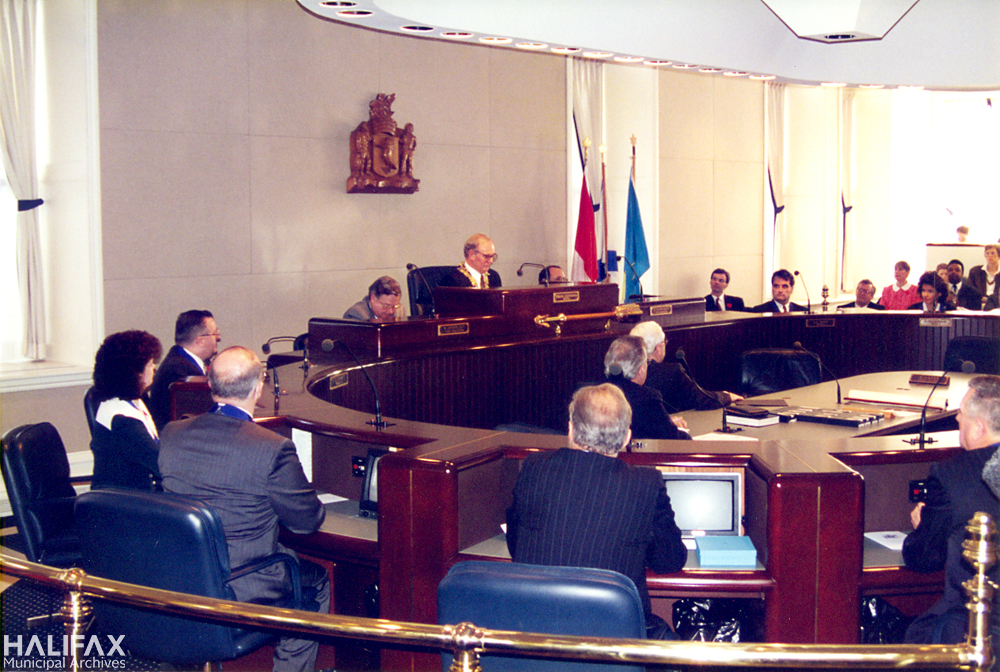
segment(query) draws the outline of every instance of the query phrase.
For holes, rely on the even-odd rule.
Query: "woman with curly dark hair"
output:
[[[97,399],[100,403],[97,410],[91,445],[95,460],[91,488],[118,487],[143,490],[161,490],[158,463],[158,435],[152,419],[141,397],[152,381],[156,365],[162,354],[161,344],[155,336],[145,331],[132,330],[112,334],[105,339],[96,354],[93,378]]]
[[[922,274],[916,285],[922,300],[909,306],[908,310],[922,310],[926,312],[943,312],[953,309],[944,302],[948,296],[948,287],[945,281],[934,272],[929,271]]]

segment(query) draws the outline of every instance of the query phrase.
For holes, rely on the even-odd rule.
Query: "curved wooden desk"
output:
[[[313,481],[322,490],[357,500],[361,481],[351,477],[351,460],[375,446],[401,449],[381,461],[378,545],[330,531],[302,539],[285,536],[295,547],[348,567],[377,568],[383,617],[433,623],[440,577],[472,546],[497,535],[521,459],[527,451],[559,448],[562,437],[494,431],[488,428],[511,421],[542,425],[551,407],[562,403],[578,380],[597,380],[607,343],[631,324],[611,324],[612,331],[555,337],[548,333],[492,333],[490,317],[425,320],[416,325],[348,325],[360,335],[351,347],[368,370],[391,426],[378,430],[366,424],[374,411],[372,391],[358,365],[337,343],[328,351],[316,345],[337,340],[342,321],[316,318],[310,322],[310,395],[300,371],[288,366],[281,371],[282,386],[293,393],[281,397],[276,413],[269,399],[260,414],[278,416],[265,422],[287,433],[300,429],[312,436]],[[733,465],[746,467],[746,530],[758,549],[764,569],[753,572],[686,571],[649,580],[654,595],[765,594],[767,640],[794,643],[856,643],[861,595],[910,592],[933,592],[941,577],[915,578],[897,567],[864,568],[863,531],[902,528],[909,511],[904,481],[926,475],[927,463],[951,455],[955,439],[917,451],[893,437],[817,439],[811,430],[796,438],[772,437],[755,443],[653,441],[622,459],[648,465]],[[738,352],[751,347],[787,347],[797,340],[820,355],[828,367],[843,377],[883,370],[933,370],[940,365],[950,336],[970,334],[1000,337],[1000,320],[996,315],[961,314],[930,324],[918,313],[768,317],[726,314],[666,327],[669,353],[681,346],[704,388],[736,389]],[[470,339],[392,340],[390,330],[419,328],[425,331],[472,321]],[[383,665],[392,669],[439,669],[438,656],[400,651],[383,651]],[[378,349],[364,348],[366,330],[379,332]]]

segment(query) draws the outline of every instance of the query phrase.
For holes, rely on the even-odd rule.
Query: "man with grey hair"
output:
[[[209,371],[209,383],[216,406],[209,413],[169,424],[161,434],[159,465],[165,491],[202,500],[218,513],[225,535],[232,569],[277,552],[295,555],[278,542],[279,524],[294,533],[307,534],[316,531],[324,520],[325,510],[305,476],[292,441],[252,422],[252,414],[263,388],[264,367],[254,353],[246,348],[235,346],[218,353]],[[271,604],[287,596],[291,589],[284,565],[279,563],[229,582],[238,601]],[[314,669],[319,643],[294,637],[282,637],[274,651],[273,670],[300,672]],[[301,587],[315,593],[320,613],[329,612],[330,583],[326,570],[313,563],[300,560]]]
[[[502,284],[500,275],[490,267],[498,258],[494,243],[489,237],[481,233],[477,233],[470,237],[464,245],[464,262],[441,279],[438,286],[449,287],[462,287],[482,289],[500,288]]]
[[[959,443],[966,452],[931,466],[924,501],[916,505],[910,516],[915,530],[904,539],[903,556],[907,568],[920,572],[945,571],[944,593],[941,599],[907,628],[906,641],[910,643],[957,643],[965,640],[968,615],[964,606],[965,596],[962,583],[974,576],[971,566],[963,561],[961,545],[965,535],[964,527],[977,511],[989,513],[995,520],[1000,520],[1000,500],[988,484],[998,481],[1000,462],[1000,376],[983,376],[973,377],[958,411]],[[995,618],[991,628],[995,647],[1000,642]],[[995,566],[988,574],[996,582],[1000,573]]]
[[[633,437],[637,439],[691,439],[690,435],[681,429],[686,429],[686,424],[681,417],[671,418],[660,392],[644,385],[647,378],[647,355],[643,339],[636,336],[621,336],[610,344],[604,360],[604,372],[608,381],[622,391],[632,409],[632,422],[631,426]]]
[[[663,398],[664,405],[671,414],[687,410],[714,410],[743,399],[740,395],[725,391],[709,391],[702,388],[690,377],[683,366],[677,362],[665,362],[666,338],[661,326],[652,320],[638,323],[629,333],[643,339],[647,355],[647,371],[646,386],[659,392]]]
[[[573,396],[569,411],[568,448],[530,454],[524,461],[513,491],[513,502],[507,512],[507,544],[513,561],[532,564],[610,569],[628,576],[637,586],[646,614],[650,637],[670,638],[670,627],[652,613],[646,581],[646,567],[661,574],[679,571],[685,564],[687,556],[662,479],[656,469],[631,465],[616,457],[630,442],[631,409],[620,389],[607,383],[579,389]]]

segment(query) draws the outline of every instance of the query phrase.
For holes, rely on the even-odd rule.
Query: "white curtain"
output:
[[[784,208],[783,189],[785,85],[768,82],[765,88],[765,116],[767,145],[766,150],[766,159],[769,198],[772,202],[764,208],[773,214],[773,220],[765,224],[771,249],[765,248],[765,256],[770,263],[765,263],[763,280],[766,288],[770,286],[769,276],[778,264],[776,258],[780,244],[778,217]]]
[[[39,200],[35,152],[35,32],[38,0],[1,0],[0,5],[0,79],[3,83],[0,94],[0,152],[7,177],[19,206],[16,235],[18,280],[24,323],[23,355],[29,359],[36,360],[45,359],[45,326],[38,210]]]

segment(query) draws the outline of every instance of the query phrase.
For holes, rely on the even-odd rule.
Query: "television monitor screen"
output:
[[[738,472],[664,472],[663,477],[677,525],[686,537],[709,535],[740,535],[742,510],[742,474]]]

